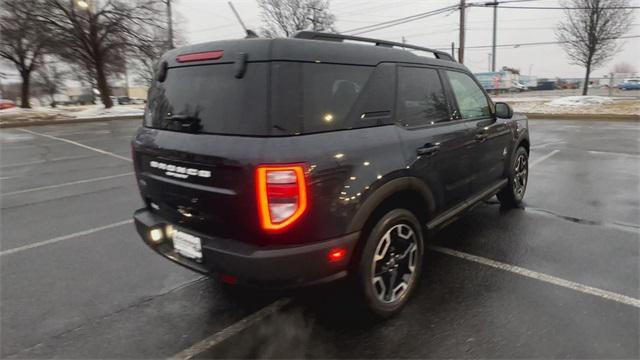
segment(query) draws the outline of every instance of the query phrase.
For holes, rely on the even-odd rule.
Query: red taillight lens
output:
[[[262,165],[257,167],[256,172],[256,184],[259,216],[262,229],[272,231],[281,230],[289,226],[302,216],[306,209],[308,200],[304,169],[304,165]]]
[[[176,58],[176,61],[181,63],[186,62],[202,61],[209,60],[215,60],[220,59],[223,55],[223,50],[217,50],[215,51],[203,52],[178,55]]]

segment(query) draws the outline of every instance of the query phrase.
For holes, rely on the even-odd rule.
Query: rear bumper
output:
[[[182,256],[174,250],[171,240],[166,240],[156,244],[149,239],[149,229],[161,227],[169,223],[147,209],[139,209],[134,215],[136,229],[147,245],[163,256],[185,267],[204,274],[213,276],[221,274],[234,276],[239,284],[265,288],[284,288],[297,287],[330,281],[346,276],[349,262],[359,236],[359,231],[342,237],[305,245],[293,246],[262,247],[232,240],[212,237],[186,230],[190,233],[201,238],[203,259],[196,261]],[[328,252],[335,248],[346,249],[347,256],[336,262],[329,261]]]

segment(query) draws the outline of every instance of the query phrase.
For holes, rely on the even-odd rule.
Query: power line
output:
[[[454,5],[434,10],[405,17],[395,19],[375,24],[364,26],[343,31],[345,33],[355,33],[352,35],[356,35],[386,28],[414,21],[425,18],[431,16],[437,15],[445,12],[457,9],[459,5]]]
[[[510,9],[538,10],[585,10],[596,9],[591,7],[567,7],[535,6],[506,6],[498,5],[497,7],[501,8]],[[629,6],[625,7],[603,7],[597,9],[602,10],[635,9],[640,9],[640,6]],[[484,7],[488,6],[484,3],[475,3],[467,5],[469,6],[480,7]]]
[[[496,45],[496,47],[513,47],[515,48],[527,46],[548,45],[569,43],[566,41],[551,41],[549,42],[536,42],[526,43],[508,44],[504,44]],[[480,45],[476,46],[465,46],[465,49],[483,49],[490,48],[494,45]],[[640,35],[631,35],[627,36],[622,36],[614,39],[621,39],[640,38]],[[449,50],[449,48],[440,47],[442,48],[435,48],[435,50]]]

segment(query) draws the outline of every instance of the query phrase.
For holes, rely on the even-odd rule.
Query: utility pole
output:
[[[493,6],[493,32],[492,53],[492,60],[491,71],[494,72],[496,71],[496,52],[497,30],[497,13],[498,5],[499,3],[497,1],[492,4]]]
[[[465,18],[466,0],[460,0],[460,6],[459,4],[460,9],[459,32],[459,43],[458,60],[462,65],[464,62],[464,58],[465,36]]]
[[[168,30],[168,43],[169,49],[173,49],[174,47],[173,31],[172,16],[171,4],[171,0],[166,0],[167,10]]]
[[[406,40],[405,36],[402,36],[402,44],[405,45],[406,44]]]
[[[455,43],[453,42],[451,42],[451,55],[455,60]]]

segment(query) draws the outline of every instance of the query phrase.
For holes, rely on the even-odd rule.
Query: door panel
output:
[[[469,74],[457,71],[445,71],[447,82],[455,104],[458,117],[467,121],[473,132],[473,144],[471,148],[472,157],[471,161],[474,173],[471,188],[472,193],[481,192],[501,179],[504,175],[504,159],[509,153],[509,144],[510,132],[503,120],[497,120],[493,114],[493,106],[487,95],[475,79]]]
[[[475,193],[481,191],[494,184],[504,177],[505,171],[504,167],[505,159],[510,153],[510,131],[503,121],[499,120],[490,119],[488,120],[479,120],[472,124],[475,129],[473,153],[474,153],[474,164],[476,175],[472,187]]]
[[[410,174],[419,178],[426,182],[432,191],[435,198],[437,207],[440,212],[458,204],[469,196],[472,189],[471,185],[473,178],[473,173],[471,165],[470,146],[473,146],[473,132],[469,125],[463,122],[455,122],[437,126],[418,129],[401,129],[400,131],[404,146],[407,164]]]
[[[469,149],[473,142],[473,129],[463,121],[452,121],[452,110],[451,101],[447,97],[440,75],[436,69],[425,67],[398,67],[397,118],[400,123],[400,135],[403,141],[406,164],[409,174],[425,181],[431,189],[435,198],[438,211],[442,211],[464,200],[470,193],[473,174]]]

